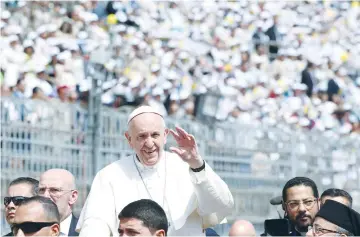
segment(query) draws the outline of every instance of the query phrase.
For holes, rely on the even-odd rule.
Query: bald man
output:
[[[249,221],[243,220],[237,220],[232,226],[229,233],[229,236],[256,236],[256,232],[254,226]]]
[[[39,187],[39,195],[50,198],[57,205],[60,215],[61,222],[60,225],[60,234],[67,236],[78,236],[78,234],[75,230],[78,219],[72,213],[73,207],[76,202],[78,198],[78,191],[76,190],[75,179],[72,173],[64,169],[50,169],[45,172],[40,176]]]

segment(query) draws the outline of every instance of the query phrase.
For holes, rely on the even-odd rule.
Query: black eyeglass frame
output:
[[[4,197],[4,205],[7,206],[8,206],[12,201],[15,206],[18,206],[23,202],[28,199],[29,199],[29,197],[19,196],[8,197],[10,196],[6,197]]]
[[[25,222],[21,223],[15,223],[11,225],[11,229],[13,234],[16,235],[19,229],[20,229],[26,234],[34,233],[40,231],[42,228],[51,226],[55,224],[60,224],[57,222]]]

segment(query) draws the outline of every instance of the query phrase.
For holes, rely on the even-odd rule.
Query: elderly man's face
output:
[[[149,166],[153,166],[158,162],[162,155],[168,132],[165,126],[163,118],[159,115],[154,113],[145,113],[137,116],[129,123],[129,127],[128,131],[125,135],[132,149],[134,149],[136,153],[142,164]]]
[[[30,184],[24,183],[19,183],[21,184],[16,184],[9,187],[8,192],[8,196],[11,197],[31,197],[33,196],[32,187]],[[15,215],[17,208],[17,207],[12,201],[7,205],[5,207],[5,211],[6,219],[9,224],[12,224],[14,221]]]
[[[29,225],[37,226],[35,222],[51,222],[47,220],[47,215],[44,210],[41,203],[35,202],[31,202],[27,204],[19,207],[16,213],[14,224],[21,224],[25,222],[34,222]],[[23,229],[16,229],[18,228],[13,229],[15,236],[58,236],[60,232],[59,231],[59,224],[54,224],[41,228],[37,228],[37,230]]]
[[[164,230],[151,231],[148,227],[144,226],[144,225],[142,221],[135,218],[121,218],[119,227],[118,231],[120,236],[165,236],[165,234]]]
[[[339,228],[334,224],[320,217],[316,217],[312,227],[306,234],[306,236],[335,236],[336,234],[340,234],[337,232],[337,228]]]
[[[76,202],[78,194],[74,188],[74,184],[71,176],[69,176],[67,172],[64,172],[60,170],[49,170],[41,175],[39,183],[39,195],[49,198],[57,205],[60,214],[61,222],[65,219],[71,214],[72,210],[72,205]]]
[[[312,188],[304,185],[301,185],[292,187],[287,190],[287,195],[285,207],[285,210],[290,220],[295,226],[298,231],[303,232],[307,232],[309,226],[311,226],[314,220],[315,216],[319,210],[319,202],[317,198],[315,198]]]
[[[337,197],[336,197],[325,196],[321,198],[321,205],[325,205],[323,204],[327,201],[325,200],[333,200],[343,204],[347,206],[350,206],[349,200],[347,198],[339,196]]]

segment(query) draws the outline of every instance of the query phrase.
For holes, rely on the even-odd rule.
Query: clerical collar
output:
[[[137,166],[141,172],[148,171],[153,171],[157,170],[161,165],[162,167],[161,163],[162,164],[164,159],[164,155],[163,155],[162,156],[160,159],[155,165],[151,166],[147,166],[141,163],[137,155],[135,153],[134,159]],[[163,153],[164,154],[165,150],[164,152],[163,150]]]

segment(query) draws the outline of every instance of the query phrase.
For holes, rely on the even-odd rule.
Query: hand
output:
[[[171,133],[175,139],[179,147],[170,147],[170,150],[180,156],[184,162],[188,163],[191,168],[194,169],[201,167],[203,165],[203,161],[199,154],[197,145],[195,139],[193,135],[187,133],[186,131],[179,127],[176,127],[176,133],[174,130],[170,130]]]

